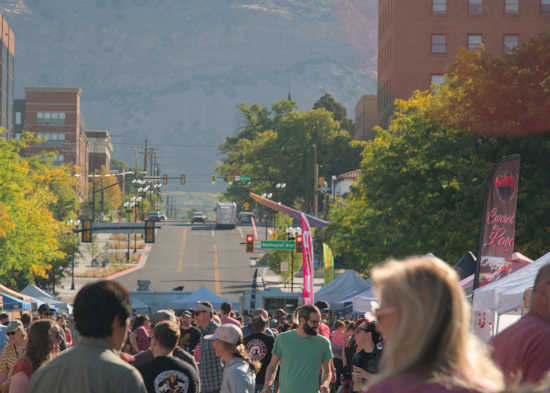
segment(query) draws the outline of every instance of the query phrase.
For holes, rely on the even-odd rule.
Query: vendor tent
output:
[[[144,314],[149,315],[151,312],[150,307],[146,304],[132,297],[131,300],[131,304],[132,310],[138,314]]]
[[[499,296],[503,293],[515,289],[532,286],[535,278],[541,266],[550,263],[550,253],[547,254],[513,274],[511,274],[497,281],[479,288],[474,291],[472,309],[473,311],[496,310],[499,308]],[[507,307],[503,304],[501,310]]]
[[[475,273],[475,269],[476,259],[474,255],[470,252],[467,252],[453,267],[457,272],[459,276],[459,280],[462,280],[466,278]]]
[[[167,304],[168,307],[175,310],[183,310],[190,309],[194,307],[197,301],[207,301],[211,303],[215,311],[219,309],[224,302],[231,302],[233,309],[238,310],[240,306],[238,302],[232,301],[228,299],[223,298],[216,295],[203,286],[193,293],[187,296],[180,299],[169,302]]]
[[[56,297],[48,291],[43,290],[39,288],[34,285],[28,285],[20,292],[23,294],[29,296],[38,300],[43,303],[47,303],[56,308],[65,311],[69,311],[69,307],[67,303],[61,301]]]
[[[363,290],[346,297],[337,301],[332,302],[331,307],[332,311],[337,311],[344,310],[345,305],[348,303],[353,303],[353,312],[371,312],[371,301],[379,302],[373,291],[373,286],[371,285]],[[356,309],[357,306],[361,309]]]
[[[32,311],[32,307],[30,302],[14,297],[4,293],[1,293],[3,304],[3,310],[8,311]]]
[[[315,293],[314,294],[314,302],[321,300],[328,302],[329,304],[347,297],[365,289],[373,285],[371,281],[363,279],[359,274],[352,269],[345,272],[337,277],[330,283]]]

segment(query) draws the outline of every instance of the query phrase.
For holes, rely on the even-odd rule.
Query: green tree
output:
[[[339,122],[341,126],[341,129],[348,131],[353,140],[355,133],[355,124],[353,120],[347,117],[347,109],[342,105],[335,100],[329,93],[325,93],[321,98],[317,100],[313,106],[313,109],[318,109],[323,108],[332,113],[335,120]]]
[[[293,250],[291,251],[270,251],[267,262],[270,268],[270,270],[279,276],[282,283],[287,285],[291,284],[292,271],[295,273],[301,268],[303,262],[302,259],[302,254],[294,254],[294,270],[292,270],[292,257]],[[293,224],[293,219],[290,217],[281,213],[277,213],[277,235],[275,240],[288,240],[288,236],[285,229]],[[289,266],[289,272],[282,272],[280,269],[281,262],[288,262]]]

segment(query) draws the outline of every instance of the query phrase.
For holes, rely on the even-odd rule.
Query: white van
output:
[[[237,216],[236,211],[236,202],[218,202],[216,212],[217,212],[216,229],[222,228],[226,228],[235,229],[236,227]]]

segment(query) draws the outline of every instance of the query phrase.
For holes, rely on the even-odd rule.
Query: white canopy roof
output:
[[[352,269],[345,272],[337,277],[330,283],[315,293],[314,294],[314,302],[321,300],[327,301],[330,304],[335,301],[340,300],[374,285],[370,279],[365,280],[356,272]]]
[[[202,287],[193,293],[187,296],[180,299],[168,302],[167,307],[176,310],[183,310],[190,309],[194,307],[197,301],[207,301],[211,303],[214,308],[214,310],[218,310],[224,302],[230,302],[234,310],[239,310],[240,306],[238,302],[233,301],[220,297],[209,291],[206,287],[202,286]]]
[[[150,313],[150,307],[146,304],[132,297],[131,300],[131,306],[134,311],[139,314],[142,313],[140,314]]]
[[[34,285],[27,285],[20,293],[34,298],[44,303],[47,303],[54,307],[61,309],[68,310],[70,314],[71,310],[72,311],[67,303],[60,300],[48,291],[43,290],[39,288]]]
[[[541,266],[550,263],[550,253],[547,254],[513,274],[511,274],[500,280],[477,289],[474,291],[472,309],[473,311],[496,310],[498,309],[503,310],[510,307],[518,302],[518,293],[521,292],[521,299],[523,296],[523,292],[528,288],[533,286],[534,280]],[[512,291],[508,296],[504,296],[502,305],[499,305],[499,298],[503,292]]]
[[[334,302],[332,302],[331,307],[332,311],[344,310],[345,303],[349,302],[353,302],[353,312],[368,312],[372,311],[370,305],[371,301],[379,302],[373,291],[373,286],[371,286],[349,296]],[[356,304],[360,309],[356,309]],[[368,310],[363,311],[366,307]]]

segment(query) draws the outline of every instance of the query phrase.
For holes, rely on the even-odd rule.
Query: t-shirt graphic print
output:
[[[187,393],[189,389],[189,377],[182,372],[175,370],[168,370],[161,373],[155,378],[154,382],[155,392],[158,393]]]

